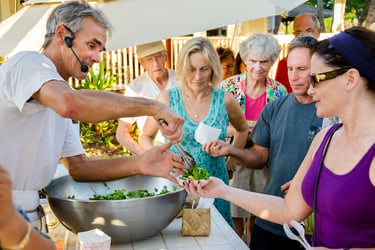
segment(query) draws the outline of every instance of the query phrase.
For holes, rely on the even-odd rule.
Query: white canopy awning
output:
[[[249,20],[281,14],[306,1],[303,0],[180,0],[113,0],[109,1],[89,2],[94,6],[101,8],[115,28],[112,37],[107,43],[107,50],[129,47],[138,44],[175,37],[216,28]],[[39,50],[44,40],[46,21],[51,10],[56,7],[57,3],[51,3],[51,0],[43,1],[29,1],[27,6],[9,18],[0,23],[0,56],[8,57],[21,50]]]

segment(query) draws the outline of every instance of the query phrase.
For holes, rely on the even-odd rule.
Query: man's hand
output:
[[[224,156],[226,156],[230,154],[231,148],[232,146],[227,143],[227,142],[219,140],[214,140],[214,141],[206,143],[202,146],[202,150],[207,153],[215,157]]]
[[[293,181],[291,180],[287,182],[282,185],[281,186],[281,191],[285,193],[283,194],[287,194],[291,183]]]
[[[170,174],[171,173],[181,174],[185,173],[185,169],[184,165],[180,156],[167,151],[171,147],[172,143],[170,142],[163,145],[155,146],[150,149],[146,151],[141,155],[140,154],[141,160],[141,168],[140,170],[143,175],[147,175],[161,177],[166,178],[176,183],[178,183],[175,177]]]
[[[240,164],[236,158],[232,157],[228,157],[227,162],[226,160],[227,170],[232,172],[232,175],[236,170],[237,166],[241,165]]]
[[[165,138],[172,142],[172,143],[176,143],[180,142],[184,134],[183,129],[183,127],[184,119],[176,114],[174,111],[167,107],[165,108],[160,110],[154,117],[154,118],[160,126],[160,130]],[[165,122],[160,122],[163,121]]]

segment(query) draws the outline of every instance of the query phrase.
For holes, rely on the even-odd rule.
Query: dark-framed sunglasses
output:
[[[312,46],[316,44],[317,44],[318,40],[313,37],[309,36],[300,36],[295,38],[294,38],[291,43],[301,43],[307,45]]]
[[[320,73],[314,73],[310,74],[310,82],[313,87],[315,87],[317,83],[328,80],[333,79],[347,72],[352,67],[344,67],[346,68],[342,68],[334,70],[328,72]]]

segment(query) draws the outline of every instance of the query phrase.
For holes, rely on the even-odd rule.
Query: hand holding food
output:
[[[185,189],[189,194],[212,198],[222,198],[224,193],[225,193],[226,188],[231,188],[225,184],[221,179],[214,177],[210,177],[209,180],[205,181],[193,182],[192,180],[190,183],[186,181],[184,181],[184,187]]]

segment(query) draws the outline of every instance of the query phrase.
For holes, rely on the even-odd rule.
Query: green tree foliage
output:
[[[345,18],[346,20],[350,20],[353,25],[354,23],[355,18],[358,22],[357,24],[359,25],[363,25],[363,24],[366,19],[366,17],[368,12],[368,8],[369,0],[367,4],[366,1],[360,0],[348,0],[346,1]]]
[[[333,9],[334,4],[334,0],[323,0],[323,7],[326,9]],[[306,1],[305,4],[311,5],[313,6],[317,6],[317,0],[308,0],[310,1]]]
[[[363,25],[364,22],[368,13],[368,8],[370,4],[371,0],[346,0],[345,16],[345,20],[349,21],[352,25]],[[323,0],[323,8],[333,10],[334,6],[334,0]],[[308,0],[310,1],[306,1],[306,4],[314,6],[317,6],[317,0]]]

